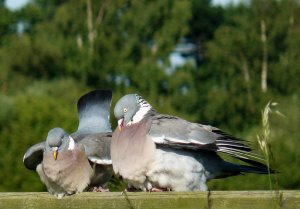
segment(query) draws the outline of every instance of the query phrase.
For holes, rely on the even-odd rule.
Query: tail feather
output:
[[[248,173],[263,174],[275,173],[275,171],[269,168],[265,165],[261,163],[257,163],[254,167],[254,165],[241,165],[235,164],[228,162],[224,162],[222,172],[222,174],[216,178],[222,178],[230,176],[239,175],[244,173]]]

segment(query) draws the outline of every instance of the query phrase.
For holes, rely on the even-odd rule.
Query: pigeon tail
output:
[[[245,173],[265,174],[271,173],[270,174],[276,173],[275,172],[275,171],[269,168],[266,165],[262,164],[257,165],[259,166],[247,165],[241,165],[235,164],[228,162],[224,162],[223,168],[223,172],[221,176],[218,178],[222,178],[224,177],[237,175]]]

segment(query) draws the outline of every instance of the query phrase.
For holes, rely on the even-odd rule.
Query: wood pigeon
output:
[[[262,158],[260,155],[253,153],[249,142],[235,138],[214,127],[190,122],[175,116],[161,114],[155,111],[150,104],[141,97],[136,94],[129,94],[122,97],[116,104],[114,110],[114,114],[118,121],[118,126],[113,133],[111,145],[111,156],[113,164],[113,169],[115,173],[121,175],[124,180],[128,182],[129,187],[146,191],[163,191],[167,190],[180,191],[203,191],[207,190],[206,182],[211,179],[232,176],[244,173],[250,173],[267,174],[269,170],[267,166],[260,162]],[[249,164],[247,165],[239,165],[224,161],[217,153],[223,153],[232,156]]]
[[[79,123],[78,130],[70,135],[62,128],[54,128],[49,131],[46,141],[41,142],[29,148],[25,154],[23,160],[24,165],[29,169],[37,171],[42,181],[46,186],[49,192],[53,194],[60,199],[65,195],[69,195],[81,192],[87,189],[95,186],[95,191],[106,191],[101,187],[110,180],[112,173],[112,164],[110,154],[110,148],[112,132],[109,120],[110,109],[112,94],[111,90],[94,90],[82,96],[78,101],[77,106],[79,118]]]

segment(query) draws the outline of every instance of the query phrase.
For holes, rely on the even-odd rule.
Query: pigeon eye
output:
[[[124,113],[125,113],[129,110],[126,108],[123,109]]]

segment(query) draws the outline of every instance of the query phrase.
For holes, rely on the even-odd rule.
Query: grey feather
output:
[[[78,132],[72,135],[72,136],[76,142],[76,143],[81,144],[84,148],[85,152],[91,162],[102,165],[112,164],[110,154],[110,148],[112,132],[105,133],[87,134],[78,134]]]
[[[150,135],[153,137],[158,137],[162,140],[166,140],[167,143],[172,143],[172,142],[176,143],[176,141],[180,142],[184,144],[198,144],[199,147],[205,147],[206,145],[215,143],[219,136],[216,134],[208,130],[206,127],[199,124],[191,123],[187,121],[177,117],[173,116],[159,114],[155,114],[152,116],[152,125],[150,131]]]
[[[23,162],[26,168],[32,170],[36,170],[36,168],[42,161],[43,156],[43,152],[45,148],[45,142],[41,142],[39,143],[34,145],[29,148],[24,155],[23,160]]]
[[[152,120],[152,125],[149,133],[157,144],[164,144],[172,147],[193,149],[197,150],[200,149],[220,152],[239,158],[263,160],[262,156],[251,152],[253,150],[248,144],[248,142],[231,136],[214,127],[195,123],[192,123],[177,117],[155,113],[155,114],[149,116]]]
[[[110,109],[112,94],[111,90],[94,90],[83,96],[79,99],[77,105],[79,118],[79,122],[78,131],[82,132],[87,131],[88,133],[111,132],[111,126],[109,121]]]

